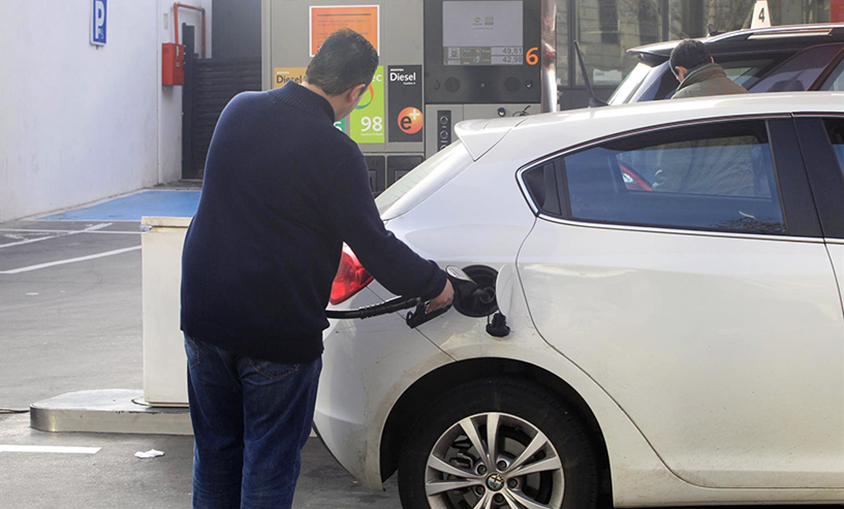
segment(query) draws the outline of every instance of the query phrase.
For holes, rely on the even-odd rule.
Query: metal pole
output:
[[[201,12],[201,25],[202,23],[201,32],[202,36],[201,53],[201,57],[204,59],[206,55],[206,12],[204,8],[180,3],[181,2],[175,2],[173,6],[174,16],[174,20],[175,42],[177,46],[179,43],[178,10],[180,8],[190,9]]]
[[[541,31],[542,49],[542,83],[541,112],[553,112],[558,110],[556,74],[556,0],[542,0],[541,16],[542,27]]]

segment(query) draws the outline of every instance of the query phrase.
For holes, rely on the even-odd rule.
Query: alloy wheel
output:
[[[428,458],[426,472],[425,489],[431,509],[555,509],[561,507],[565,488],[565,478],[562,462],[552,442],[535,426],[522,418],[504,413],[489,412],[469,416],[452,425],[436,442]]]

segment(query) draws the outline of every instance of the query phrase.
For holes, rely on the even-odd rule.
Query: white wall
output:
[[[173,40],[172,0],[108,0],[107,44],[101,48],[89,44],[92,0],[0,0],[0,222],[71,207],[181,178],[181,87],[161,86],[161,43]],[[211,0],[191,0],[191,4],[206,8],[207,49],[210,58]],[[179,18],[196,26],[198,49],[201,31],[200,14],[180,9]]]
[[[177,180],[181,177],[182,139],[182,86],[162,86],[161,91],[159,109],[159,123],[160,127],[159,138],[160,147],[159,156],[159,179],[163,182]],[[173,6],[174,2],[165,0],[157,0],[159,4],[159,32],[160,42],[174,42],[174,29]],[[201,12],[181,8],[178,17],[180,34],[179,39],[180,43],[185,44],[180,30],[183,22],[195,27],[195,50],[201,57]],[[212,0],[191,0],[183,2],[197,7],[205,8],[206,24],[206,58],[211,58],[211,14]]]
[[[0,222],[91,201],[157,184],[157,53],[156,8],[149,0],[111,0],[108,4],[107,46],[98,49],[89,43],[91,0],[48,0],[17,2],[2,0],[0,4]]]

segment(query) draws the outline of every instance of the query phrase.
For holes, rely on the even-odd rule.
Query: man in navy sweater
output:
[[[290,82],[281,89],[240,94],[229,103],[220,117],[209,149],[199,207],[187,234],[183,255],[181,322],[188,359],[188,388],[194,436],[193,506],[204,508],[290,508],[300,465],[300,454],[311,429],[322,350],[322,332],[328,325],[324,312],[345,241],[366,268],[389,291],[407,297],[423,297],[431,311],[450,305],[454,290],[435,262],[422,259],[384,228],[371,194],[366,161],[355,143],[332,125],[354,109],[371,82],[378,63],[377,53],[363,36],[346,29],[330,36],[309,65],[303,86]]]

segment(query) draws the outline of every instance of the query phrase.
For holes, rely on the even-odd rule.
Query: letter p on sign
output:
[[[107,0],[92,0],[92,11],[91,22],[90,43],[96,45],[106,45],[107,27]]]

